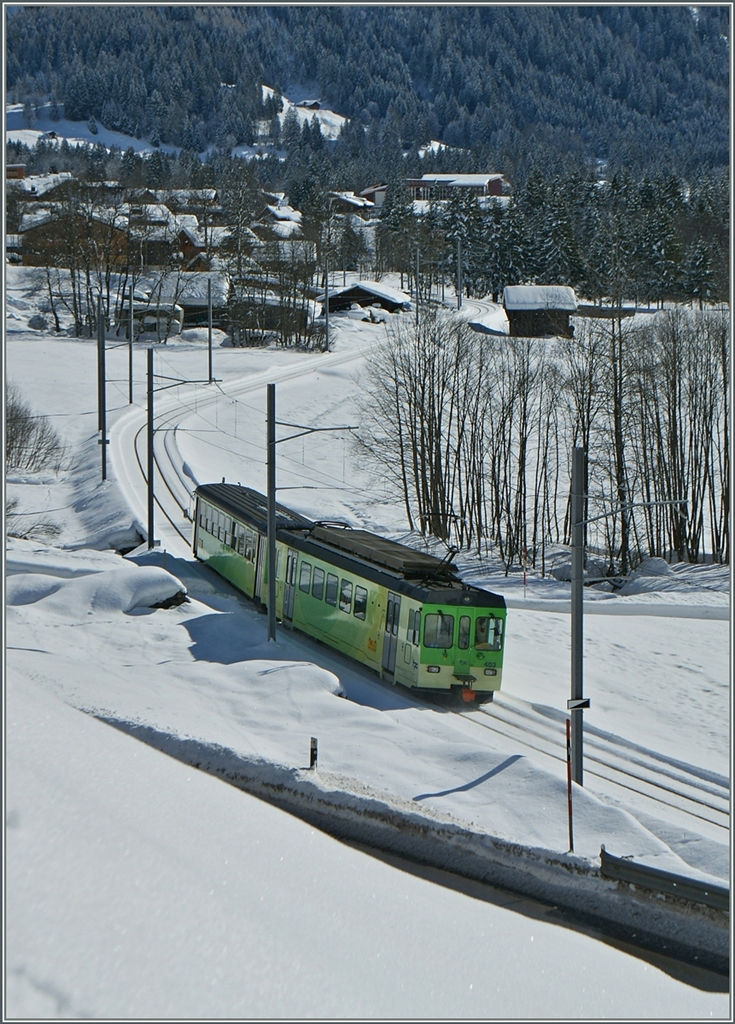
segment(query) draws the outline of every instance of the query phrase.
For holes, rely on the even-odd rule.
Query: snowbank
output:
[[[154,607],[186,593],[186,589],[180,581],[163,569],[155,566],[127,567],[67,579],[36,573],[18,573],[11,576],[6,582],[6,604],[11,607],[42,602],[44,611],[74,619],[97,612],[127,612]]]
[[[727,1016],[728,995],[694,989],[616,948],[562,927],[558,915],[508,895],[449,885],[439,876],[401,870],[339,842],[277,809],[182,764],[59,702],[34,680],[11,681],[8,691],[6,809],[6,1011],[10,1018],[41,1019],[479,1019],[558,1016],[569,1019]]]

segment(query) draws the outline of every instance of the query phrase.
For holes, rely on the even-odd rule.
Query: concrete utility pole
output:
[[[326,350],[328,353],[330,349],[329,330],[329,269],[328,262],[325,262],[325,340]]]
[[[571,760],[573,780],[583,786],[583,709],[589,706],[589,699],[585,700],[583,696],[583,584],[584,562],[584,486],[585,450],[576,447],[572,454],[571,505],[572,537],[571,632],[571,699],[566,703],[571,715]]]
[[[153,478],[154,470],[153,445],[154,425],[153,384],[153,349],[149,347],[147,351],[147,404],[148,408],[147,439],[148,508],[148,547],[150,551],[154,546],[154,482]]]
[[[268,621],[268,641],[275,641],[276,637],[276,535],[276,451],[275,392],[275,384],[267,384],[267,555],[268,597],[267,601]]]
[[[134,290],[131,284],[129,296],[129,389],[129,404],[133,404],[133,350],[134,328]]]
[[[103,481],[107,479],[106,466],[106,450],[108,442],[106,430],[106,399],[105,328],[102,310],[102,298],[100,294],[97,305],[97,332],[98,354],[98,428],[102,434],[98,443],[101,445],[101,477]]]
[[[209,368],[209,384],[213,382],[212,344],[212,308],[211,285],[211,276],[207,281],[208,287],[208,346]]]

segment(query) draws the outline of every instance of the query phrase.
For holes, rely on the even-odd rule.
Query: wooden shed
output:
[[[505,287],[503,294],[503,304],[508,320],[510,336],[535,337],[551,336],[572,337],[574,329],[569,322],[571,316],[576,314],[578,306],[575,294],[571,287],[561,286],[520,285]]]

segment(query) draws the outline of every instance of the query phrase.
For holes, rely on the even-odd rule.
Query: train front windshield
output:
[[[475,621],[473,637],[471,616],[460,614],[456,642],[460,650],[467,650],[474,638],[474,649],[482,651],[500,651],[502,643],[503,619],[493,616],[478,616]],[[424,629],[424,645],[429,648],[440,648],[447,649],[454,646],[455,638],[455,615],[440,612],[426,615]]]
[[[475,632],[475,648],[479,650],[488,650],[497,651],[501,648],[503,624],[503,619],[488,616],[479,616],[476,621]]]

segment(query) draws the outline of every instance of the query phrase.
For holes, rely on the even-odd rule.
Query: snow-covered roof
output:
[[[549,309],[576,312],[577,308],[577,301],[573,288],[565,286],[557,286],[520,285],[505,287],[503,294],[503,304],[507,310],[519,311]]]
[[[283,205],[266,205],[266,209],[277,221],[292,221],[296,223],[300,223],[302,218],[302,213],[289,205],[285,204]]]
[[[217,197],[217,193],[215,189],[211,188],[203,188],[201,189],[185,189],[155,190],[153,193],[158,201],[166,205],[172,201],[177,204],[184,206],[193,203],[205,202],[210,203],[215,201]]]
[[[41,175],[32,175],[17,179],[13,179],[13,187],[37,196],[43,195],[52,189],[65,182],[73,180],[74,176],[69,172],[61,172]]]
[[[483,187],[492,181],[504,179],[504,175],[500,173],[480,174],[457,174],[438,173],[434,174],[423,174],[420,181],[427,184],[436,183],[448,184],[459,187]]]
[[[362,196],[367,196],[368,194],[372,194],[379,191],[386,191],[388,187],[387,183],[380,183],[369,187],[363,190],[360,194]]]
[[[37,227],[52,220],[54,216],[53,210],[47,207],[41,207],[37,209],[32,209],[28,212],[22,214],[18,231],[22,234],[32,228]]]
[[[34,203],[29,205],[21,216],[19,228],[20,234],[66,215],[61,204],[51,204],[37,207]],[[125,229],[125,220],[120,211],[111,207],[100,205],[96,205],[92,207],[78,207],[75,212],[77,216],[123,230]]]
[[[406,293],[377,282],[366,280],[361,280],[337,289],[330,289],[330,299],[336,297],[341,294],[357,288],[361,289],[373,295],[377,298],[382,298],[400,305],[410,305],[411,301],[411,297]],[[317,301],[325,301],[325,293],[317,296]]]
[[[331,192],[330,196],[340,199],[349,204],[358,208],[374,208],[375,204],[371,201],[361,195],[357,196],[353,191],[346,191],[344,192]]]
[[[211,281],[211,293],[213,306],[222,306],[227,302],[229,291],[229,280],[226,274],[213,272],[184,272],[173,274],[164,278],[161,286],[160,297],[161,301],[177,303],[184,307],[206,305],[208,300],[208,281]],[[158,296],[157,286],[153,286],[152,293],[155,300]]]
[[[186,235],[191,244],[197,247],[204,247],[204,242],[198,230],[198,226],[184,223],[179,225],[179,231]]]
[[[134,202],[123,207],[130,217],[134,217],[140,221],[144,220],[148,224],[154,223],[175,225],[176,218],[166,206],[161,204],[139,203]]]

